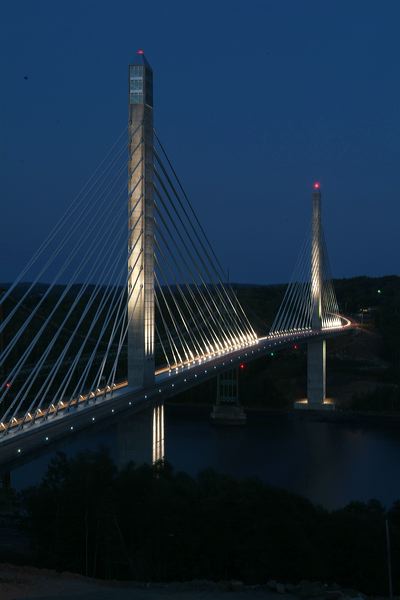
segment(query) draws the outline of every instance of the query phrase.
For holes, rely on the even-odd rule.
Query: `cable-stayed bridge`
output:
[[[234,373],[241,360],[251,360],[298,341],[308,343],[308,399],[302,407],[327,408],[325,384],[325,339],[352,327],[349,320],[340,315],[332,282],[321,217],[321,190],[315,183],[312,196],[312,223],[293,275],[270,331],[258,335],[230,285],[170,159],[153,126],[153,71],[141,51],[129,69],[129,125],[118,137],[109,152],[15,282],[2,295],[1,348],[0,465],[10,463],[61,436],[119,412],[140,410],[217,375],[219,380],[216,418],[228,408],[238,408]]]

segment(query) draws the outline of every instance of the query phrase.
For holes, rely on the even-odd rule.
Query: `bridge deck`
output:
[[[30,419],[22,418],[15,423],[7,430],[0,434],[0,466],[17,464],[23,457],[39,448],[45,448],[57,439],[80,430],[101,420],[113,418],[123,411],[137,412],[149,406],[162,402],[166,399],[214,377],[221,372],[237,366],[242,361],[252,361],[275,350],[283,349],[296,342],[305,343],[311,339],[332,337],[355,327],[348,321],[344,327],[328,329],[321,332],[310,331],[290,333],[260,338],[254,343],[236,350],[219,355],[205,358],[193,364],[171,371],[164,369],[156,372],[155,385],[147,389],[129,387],[126,382],[121,382],[111,390],[101,390],[96,396],[92,395],[83,396],[68,407],[59,406],[48,412],[46,418],[39,416]]]

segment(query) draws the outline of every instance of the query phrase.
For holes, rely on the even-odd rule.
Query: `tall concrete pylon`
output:
[[[319,332],[322,328],[322,304],[323,270],[322,232],[321,221],[321,193],[320,184],[316,182],[313,186],[312,199],[312,229],[311,252],[311,292],[312,314],[312,329]],[[310,408],[318,408],[324,405],[326,397],[326,343],[325,339],[317,339],[308,342],[307,351],[307,392],[308,404]]]
[[[133,63],[129,65],[129,121],[128,125],[129,139],[128,180],[128,220],[130,232],[128,246],[129,255],[128,264],[128,386],[145,387],[153,384],[155,368],[154,355],[154,329],[155,325],[154,304],[154,201],[153,178],[153,73],[151,67],[145,58],[143,51],[139,50]]]

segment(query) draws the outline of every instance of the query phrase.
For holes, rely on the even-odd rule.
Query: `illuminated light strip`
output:
[[[98,390],[95,395],[92,391],[74,400],[75,405],[86,402],[88,399],[105,395],[109,390],[109,385],[108,387]],[[11,420],[7,423],[0,422],[0,428],[4,431],[11,428],[11,429],[17,426],[24,425],[25,417],[26,416],[20,417],[13,416]],[[62,412],[68,409],[68,406],[66,402],[60,401],[58,408],[52,403],[48,409],[48,413],[53,413]],[[48,414],[41,409],[41,414],[34,417],[31,414],[30,420],[36,421],[44,418]],[[120,389],[128,386],[128,382],[125,379],[124,381],[114,385],[114,389]]]

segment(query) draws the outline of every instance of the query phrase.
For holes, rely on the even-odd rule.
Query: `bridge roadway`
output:
[[[114,420],[123,413],[133,414],[160,403],[173,396],[212,378],[222,372],[238,366],[242,362],[248,362],[298,343],[305,343],[313,339],[335,337],[357,326],[343,316],[344,326],[316,331],[297,332],[259,338],[253,343],[239,349],[204,359],[200,362],[181,368],[177,371],[162,370],[156,374],[154,387],[147,389],[130,387],[126,384],[120,384],[112,391],[85,402],[77,403],[66,410],[55,411],[46,418],[26,421],[22,427],[15,426],[0,434],[0,471],[4,471],[30,460],[36,455],[40,454],[55,441],[78,432],[103,420]]]

